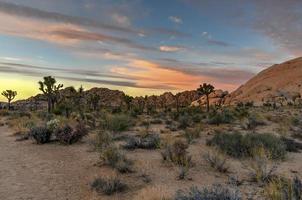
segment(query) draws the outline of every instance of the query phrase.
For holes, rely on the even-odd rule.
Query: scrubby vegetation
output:
[[[193,187],[186,191],[181,191],[183,190],[178,191],[174,199],[175,200],[240,200],[242,199],[241,195],[239,191],[235,189],[224,187],[221,185],[213,185],[212,187],[199,189],[197,187]]]
[[[211,146],[216,146],[222,151],[229,155],[237,158],[248,157],[252,157],[255,149],[262,147],[270,153],[272,159],[284,159],[286,154],[286,144],[278,137],[271,134],[250,134],[244,135],[237,133],[232,133],[228,134],[224,133],[217,133],[212,139],[207,141],[207,144]]]
[[[99,193],[103,193],[107,195],[112,195],[112,194],[124,191],[127,187],[127,185],[123,183],[122,182],[119,178],[115,177],[110,177],[105,179],[103,178],[98,178],[93,181],[91,185],[91,186],[95,191]]]
[[[46,127],[35,127],[31,129],[29,135],[32,138],[38,143],[36,144],[44,144],[50,142],[52,134],[52,131],[50,130]]]
[[[192,165],[192,159],[190,155],[189,155],[187,151],[188,145],[182,141],[180,140],[176,140],[173,144],[169,144],[165,146],[165,147],[161,153],[162,157],[164,161],[168,161],[176,164],[182,166],[188,166]]]
[[[0,115],[5,120],[1,126],[7,125],[15,131],[16,135],[22,135],[22,141],[31,138],[38,144],[44,144],[48,147],[65,148],[71,151],[75,148],[81,148],[85,145],[92,144],[92,151],[81,150],[81,154],[95,154],[90,164],[93,172],[97,171],[100,178],[95,179],[90,186],[100,195],[111,195],[119,193],[117,197],[122,199],[171,200],[228,200],[251,199],[261,197],[274,200],[293,199],[301,199],[301,191],[302,185],[299,178],[292,179],[280,176],[277,166],[282,164],[286,165],[294,159],[299,159],[299,153],[302,148],[301,137],[301,111],[292,107],[288,110],[260,108],[254,107],[252,103],[240,103],[234,106],[209,105],[214,88],[207,84],[201,86],[196,94],[203,94],[206,99],[205,108],[201,106],[192,107],[181,103],[181,93],[160,99],[156,96],[139,98],[135,98],[125,95],[122,102],[107,103],[103,101],[106,97],[102,93],[96,92],[85,93],[83,88],[76,89],[72,87],[66,89],[67,94],[61,93],[62,84],[56,84],[54,77],[45,77],[39,87],[44,94],[43,99],[47,101],[48,108],[40,109],[32,107],[30,111],[13,109],[14,105],[10,109],[0,110]],[[151,188],[162,185],[167,186],[166,191],[162,191],[157,194],[150,195]],[[200,184],[195,187],[175,193],[177,188],[182,188],[181,184],[187,185]],[[296,175],[300,173],[298,164],[287,168]],[[118,176],[103,178],[106,173],[115,172]],[[205,186],[217,182],[224,185]],[[173,99],[174,103],[168,102],[169,97]],[[67,146],[80,142],[72,147]],[[278,169],[285,171],[286,167]],[[33,145],[31,140],[28,144]]]
[[[85,136],[88,134],[87,130],[83,124],[79,123],[80,124],[77,124],[75,128],[70,127],[72,126],[66,125],[62,128],[60,128],[56,129],[55,134],[56,138],[60,143],[70,145],[79,141]]]

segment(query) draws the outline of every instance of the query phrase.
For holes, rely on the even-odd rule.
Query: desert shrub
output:
[[[229,168],[229,166],[227,164],[227,160],[225,156],[219,152],[217,151],[211,153],[209,152],[203,155],[204,160],[214,169],[219,172],[224,173],[228,172]]]
[[[112,134],[108,131],[104,130],[99,130],[101,131],[98,131],[96,135],[96,139],[94,145],[95,145],[95,149],[100,151],[104,149],[112,144],[113,138]]]
[[[45,127],[35,127],[31,129],[29,133],[29,137],[34,139],[37,143],[38,144],[44,144],[50,142],[51,136],[52,136],[52,132],[50,130]]]
[[[187,114],[183,114],[185,115],[180,115],[178,118],[179,125],[178,128],[183,129],[185,129],[191,125],[191,121],[192,121],[190,116]]]
[[[185,131],[184,136],[189,144],[190,144],[196,139],[200,137],[201,131],[202,129],[199,125],[198,127],[191,129],[187,128]]]
[[[252,134],[242,135],[238,133],[226,134],[221,133],[217,133],[212,139],[207,141],[207,144],[211,146],[217,146],[220,150],[229,155],[237,158],[246,157],[252,157],[254,149],[262,147],[271,154],[271,159],[284,159],[286,154],[286,147],[283,141],[278,137],[271,134]]]
[[[185,191],[181,190],[177,191],[176,195],[174,199],[175,200],[241,200],[242,198],[240,193],[239,190],[227,187],[224,187],[220,185],[213,185],[212,187],[199,189],[196,187],[191,187],[190,190]]]
[[[141,138],[139,137],[130,137],[127,142],[124,146],[124,148],[129,149],[134,149],[138,148],[145,149],[156,149],[160,147],[160,139],[159,135],[154,134],[150,134],[146,136]]]
[[[250,175],[252,180],[259,183],[266,183],[270,181],[274,176],[274,174],[277,168],[277,166],[270,161],[271,157],[269,152],[267,152],[264,148],[260,147],[260,148],[254,150],[253,157],[253,159],[249,162],[248,167],[248,168],[250,171]]]
[[[5,117],[10,115],[10,112],[9,111],[5,109],[6,110],[1,109],[3,110],[0,110],[0,116],[1,116]]]
[[[61,122],[57,119],[52,119],[54,120],[51,120],[46,123],[46,127],[53,132],[59,127],[60,123]]]
[[[302,148],[302,143],[298,142],[297,142],[294,140],[289,138],[283,137],[281,138],[284,143],[286,147],[286,151],[291,152],[299,152]]]
[[[302,185],[301,180],[297,177],[296,177],[292,180],[280,177],[276,177],[267,184],[264,189],[264,194],[267,199],[272,200],[284,200],[282,199],[291,200],[297,200],[302,199]]]
[[[120,132],[128,130],[128,129],[132,124],[132,122],[130,116],[125,114],[116,114],[114,115],[106,115],[104,120],[103,125],[102,123],[104,129],[109,130],[115,132]]]
[[[192,166],[191,157],[190,154],[189,156],[187,150],[188,146],[187,144],[180,140],[176,140],[172,145],[167,145],[161,153],[162,157],[164,161],[168,161],[176,164],[180,166]]]
[[[256,127],[265,125],[264,119],[258,115],[254,113],[252,114],[250,114],[247,119],[246,127],[245,127],[246,129],[255,131]]]
[[[132,172],[132,170],[131,168],[133,163],[132,162],[132,161],[127,159],[127,158],[116,146],[112,145],[110,146],[106,147],[108,148],[102,150],[101,153],[100,157],[103,162],[113,168],[117,169],[120,173]]]
[[[56,138],[60,143],[70,145],[75,143],[79,141],[85,136],[89,133],[88,132],[84,124],[80,123],[78,123],[74,130],[71,126],[67,125],[66,125],[62,128],[57,129],[55,133]]]
[[[232,123],[235,119],[235,117],[233,113],[228,109],[224,109],[220,111],[215,111],[210,113],[208,120],[208,123],[211,124],[219,125],[220,124],[227,124]]]
[[[122,182],[119,178],[115,177],[113,178],[98,178],[93,181],[91,185],[92,189],[94,189],[96,192],[101,193],[108,195],[111,195],[115,193],[122,192],[127,188],[127,185],[123,183]]]

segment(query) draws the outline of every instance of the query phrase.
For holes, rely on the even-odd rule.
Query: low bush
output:
[[[196,139],[200,137],[201,132],[202,128],[200,126],[192,129],[187,128],[185,131],[184,136],[189,144],[190,144]]]
[[[60,122],[58,119],[54,119],[52,120],[51,120],[46,123],[46,127],[53,132],[54,132],[59,128]]]
[[[228,188],[230,187],[224,187],[220,185],[213,185],[212,187],[199,189],[196,187],[191,187],[190,190],[185,191],[181,190],[177,191],[176,195],[174,199],[175,200],[241,200],[242,198],[240,193],[238,189]]]
[[[262,126],[266,124],[264,121],[264,119],[260,116],[254,113],[252,114],[250,114],[247,119],[246,126],[245,128],[248,130],[250,130],[255,131],[255,130],[258,126]]]
[[[122,182],[119,178],[115,177],[113,178],[105,178],[107,179],[102,178],[98,178],[93,181],[91,185],[92,189],[94,189],[96,192],[105,194],[106,195],[112,195],[112,194],[124,191],[127,187],[127,185],[123,183]]]
[[[233,113],[228,109],[224,109],[220,111],[215,111],[211,113],[210,114],[208,119],[208,123],[211,124],[219,125],[220,124],[227,124],[232,123],[235,119],[234,113]]]
[[[116,146],[112,145],[110,146],[109,146],[105,149],[102,150],[101,153],[100,157],[103,162],[108,165],[122,173],[132,172],[132,170],[131,168],[133,163],[129,160],[126,157]]]
[[[302,148],[302,143],[298,142],[297,142],[294,140],[289,138],[283,137],[281,138],[284,143],[286,146],[286,150],[289,152],[300,152],[300,151]]]
[[[131,118],[129,115],[123,114],[119,114],[111,115],[113,114],[110,114],[106,115],[102,125],[105,130],[109,130],[115,132],[120,132],[128,130],[128,129],[132,124]]]
[[[278,137],[271,134],[252,134],[242,135],[238,133],[227,134],[221,133],[217,133],[212,139],[207,141],[207,144],[211,146],[216,146],[223,152],[229,155],[237,158],[246,157],[252,157],[254,149],[262,147],[271,154],[271,159],[284,159],[286,154],[286,146],[282,140]]]
[[[35,127],[31,129],[29,133],[29,137],[34,139],[37,143],[38,144],[44,144],[50,142],[52,134],[52,132],[48,129],[45,127]]]
[[[78,123],[74,130],[71,126],[67,125],[65,125],[65,127],[57,129],[55,133],[56,138],[60,143],[70,145],[75,143],[79,141],[85,136],[89,133],[88,132],[84,124],[80,123]]]
[[[178,128],[183,129],[185,129],[191,125],[192,121],[191,117],[187,114],[182,114],[184,115],[180,115],[178,118],[179,125]]]
[[[264,194],[267,199],[274,200],[281,200],[285,199],[292,200],[298,200],[302,199],[302,184],[301,180],[297,177],[296,177],[292,180],[280,177],[276,177],[267,184],[264,189]]]
[[[161,153],[163,160],[171,162],[180,166],[190,166],[192,165],[191,156],[189,155],[188,154],[187,150],[188,146],[187,144],[180,140],[176,140],[172,145],[167,145]]]
[[[124,146],[124,148],[129,149],[134,149],[138,148],[145,149],[156,149],[160,147],[160,139],[159,135],[154,134],[150,134],[146,136],[141,138],[139,137],[130,137],[127,142]]]
[[[111,132],[105,130],[101,130],[97,132],[96,137],[95,144],[94,142],[95,148],[96,150],[100,151],[106,148],[111,145],[113,141],[113,137],[111,133]]]
[[[248,163],[248,167],[247,167],[250,171],[251,180],[259,183],[267,183],[275,177],[275,175],[274,174],[277,168],[277,165],[276,165],[270,161],[271,157],[269,152],[268,152],[262,147],[259,148],[254,150],[253,157],[253,159]]]
[[[216,151],[212,153],[209,152],[203,155],[204,160],[214,169],[219,172],[223,173],[227,173],[229,170],[229,166],[227,164],[227,160],[224,155],[220,153],[217,151]]]

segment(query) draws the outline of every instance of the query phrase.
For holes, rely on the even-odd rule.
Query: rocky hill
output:
[[[133,107],[139,107],[143,106],[145,109],[147,106],[151,106],[154,108],[169,108],[176,107],[177,103],[181,107],[189,106],[191,103],[199,98],[197,91],[185,91],[179,93],[175,95],[170,92],[167,92],[161,95],[157,96],[153,95],[144,97],[137,97],[133,98],[132,103],[131,103]],[[116,90],[111,90],[107,88],[93,88],[83,92],[83,102],[87,104],[88,99],[90,94],[98,94],[100,98],[98,105],[104,107],[109,107],[114,108],[126,106],[125,96],[124,92]],[[21,100],[17,101],[12,104],[15,109],[32,110],[46,109],[47,105],[47,98],[42,93],[37,95],[29,98],[25,100]],[[71,88],[67,88],[60,90],[59,98],[62,98],[70,96]]]
[[[296,104],[301,104],[302,84],[302,57],[301,57],[283,63],[274,65],[264,70],[251,79],[246,83],[233,92],[224,99],[224,104],[229,105],[229,104],[233,105],[239,102],[254,102],[254,105],[273,104],[279,105]]]

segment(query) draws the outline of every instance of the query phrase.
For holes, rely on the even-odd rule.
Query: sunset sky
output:
[[[212,84],[217,88],[232,91],[258,72],[273,64],[297,57],[302,56],[302,0],[229,0],[225,1],[217,0],[0,0],[0,90],[9,89],[18,90],[18,100],[39,93],[37,83],[44,76],[51,75],[56,77],[58,81],[66,86],[74,85],[78,87],[82,84],[86,90],[92,87],[105,87],[121,90],[133,96],[157,94],[167,91],[175,92],[185,90],[196,89],[200,83],[207,82]]]

